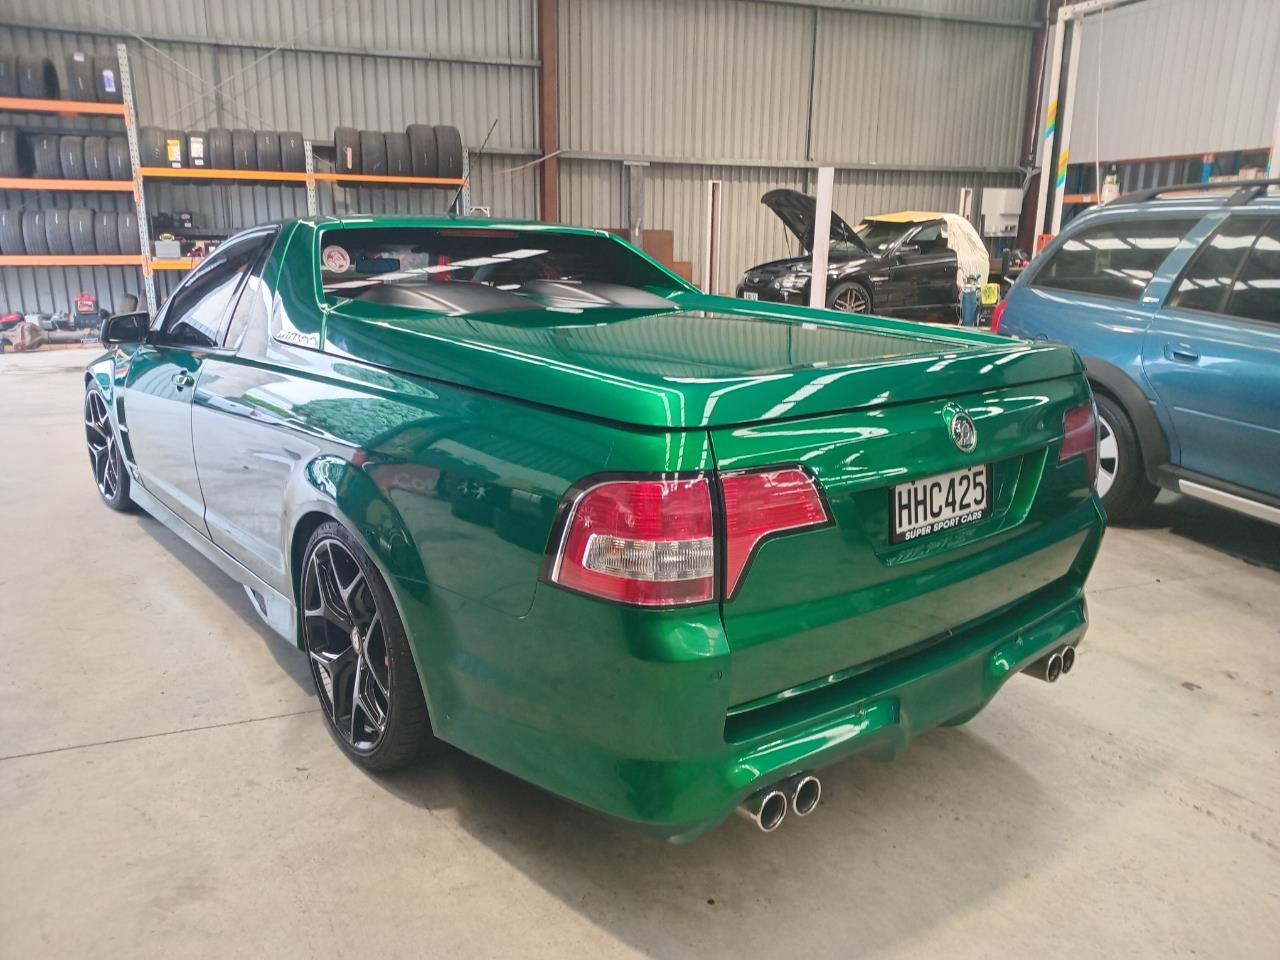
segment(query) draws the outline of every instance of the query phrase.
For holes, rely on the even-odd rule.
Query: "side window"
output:
[[[1111,297],[1136,302],[1163,261],[1199,219],[1152,219],[1102,223],[1082,230],[1068,238],[1038,271],[1032,286]]]
[[[226,245],[215,252],[170,298],[159,334],[161,342],[201,348],[212,348],[221,345],[227,312],[243,278],[251,269],[269,236],[255,236]]]
[[[1239,318],[1280,323],[1280,218],[1273,218],[1257,239],[1234,283],[1225,312]]]
[[[946,244],[943,234],[943,223],[937,223],[924,226],[912,237],[909,243],[916,245],[922,253],[931,253],[946,249]]]
[[[1219,313],[1223,311],[1223,305],[1257,238],[1260,230],[1266,223],[1262,218],[1234,216],[1229,218],[1206,240],[1195,254],[1178,280],[1167,302],[1167,307]]]
[[[262,298],[266,288],[260,278],[271,248],[271,243],[265,243],[259,247],[257,257],[242,285],[242,289],[234,303],[226,335],[223,342],[226,347],[237,348],[242,340],[245,330],[256,311],[266,309]]]

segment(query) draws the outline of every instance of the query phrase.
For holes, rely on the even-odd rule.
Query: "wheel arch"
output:
[[[1119,404],[1134,426],[1148,479],[1155,484],[1159,468],[1171,461],[1168,440],[1145,394],[1129,375],[1116,365],[1096,357],[1082,358],[1086,369],[1086,375],[1095,391],[1107,394]]]

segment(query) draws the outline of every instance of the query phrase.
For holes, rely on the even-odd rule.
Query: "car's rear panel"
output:
[[[1066,576],[1098,522],[1083,458],[1058,463],[1064,411],[1090,399],[1083,379],[1073,377],[967,395],[784,422],[715,430],[710,434],[718,468],[728,470],[798,462],[813,473],[836,521],[828,528],[774,538],[761,545],[734,596],[721,607],[731,654],[731,737],[738,718],[757,706],[822,685],[917,650]],[[990,514],[979,521],[900,543],[890,542],[890,491],[895,483],[989,463],[992,489]],[[943,409],[948,401],[964,409],[976,422],[978,442],[972,453],[962,453],[952,441]]]

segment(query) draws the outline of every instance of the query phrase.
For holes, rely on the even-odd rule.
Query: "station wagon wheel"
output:
[[[129,478],[124,466],[118,442],[105,399],[95,386],[86,391],[84,407],[84,419],[87,447],[95,484],[104,502],[113,509],[123,511],[129,508]]]
[[[871,307],[869,295],[864,287],[854,282],[837,286],[832,292],[830,298],[830,309],[839,311],[864,314],[870,311]]]
[[[1096,491],[1100,497],[1105,497],[1112,487],[1116,477],[1119,456],[1118,443],[1113,429],[1105,418],[1100,416],[1098,424],[1099,433],[1098,450],[1098,464],[1096,480]]]
[[[405,763],[419,752],[430,728],[423,697],[398,613],[378,570],[349,532],[336,522],[326,522],[314,533],[306,549],[300,586],[301,623],[304,643],[321,707],[333,735],[349,754],[370,769],[385,770]]]

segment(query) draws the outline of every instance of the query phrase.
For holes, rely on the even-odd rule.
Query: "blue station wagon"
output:
[[[1267,193],[1279,180],[1257,180],[1161,188],[1127,195],[1074,219],[1019,278],[995,315],[993,327],[1006,335],[1071,344],[1082,357],[1095,393],[1100,434],[1097,489],[1112,520],[1132,518],[1148,507],[1162,487],[1280,524],[1280,197]]]

